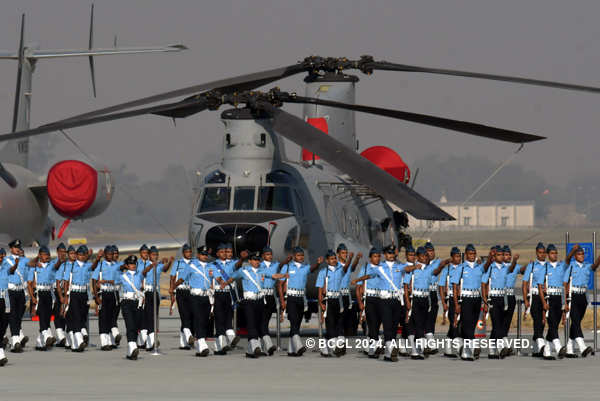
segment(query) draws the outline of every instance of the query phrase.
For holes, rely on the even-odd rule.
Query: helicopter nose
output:
[[[213,227],[209,229],[206,235],[206,245],[214,251],[218,245],[222,243],[232,243],[234,254],[238,255],[242,250],[257,251],[261,251],[268,243],[269,237],[269,233],[267,229],[261,226],[248,224],[227,224]]]

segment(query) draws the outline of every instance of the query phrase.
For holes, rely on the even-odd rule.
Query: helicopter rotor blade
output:
[[[365,158],[361,156],[345,145],[305,122],[301,119],[286,112],[264,101],[260,101],[256,104],[272,116],[271,128],[276,132],[302,147],[314,153],[345,174],[349,175],[358,182],[369,187],[388,201],[392,202],[418,219],[437,220],[454,220],[454,218],[437,206]]]
[[[224,93],[230,93],[254,89],[267,84],[301,72],[305,71],[305,67],[301,64],[295,64],[284,67],[253,73],[191,86],[119,104],[100,109],[74,116],[62,121],[68,121],[89,118],[116,112],[130,108],[142,106],[164,100],[187,95],[194,94],[208,90],[218,90]]]
[[[0,142],[15,139],[40,135],[52,132],[89,125],[148,114],[172,115],[168,113],[184,110],[194,109],[194,113],[199,112],[207,108],[204,97],[193,97],[183,101],[137,109],[116,113],[95,116],[87,118],[71,119],[62,120],[31,129],[8,134],[0,135]]]
[[[464,77],[508,82],[563,89],[596,93],[600,93],[600,88],[566,83],[551,81],[533,79],[521,77],[510,76],[482,73],[449,69],[433,68],[393,63],[384,61],[374,61],[365,63],[366,68],[377,70],[416,72]]]
[[[525,143],[545,139],[545,137],[509,130],[468,122],[421,114],[361,105],[343,103],[339,102],[315,98],[296,96],[292,96],[284,102],[299,103],[307,103],[334,107],[394,118],[465,133],[472,135],[510,142],[517,143]]]

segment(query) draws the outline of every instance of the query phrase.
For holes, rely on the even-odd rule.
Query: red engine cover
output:
[[[56,211],[61,215],[68,218],[75,218],[86,212],[94,202],[96,197],[98,182],[98,173],[94,168],[83,162],[75,160],[66,160],[58,163],[53,166],[48,173],[47,180],[47,189],[49,200]]]
[[[408,183],[410,179],[410,170],[406,163],[402,159],[394,150],[384,146],[375,146],[367,149],[362,152],[361,155],[402,182]]]
[[[307,118],[307,123],[318,129],[322,131],[326,134],[328,134],[328,126],[326,118],[320,117],[318,118]],[[313,159],[313,153],[305,149],[302,149],[302,161],[312,161]],[[314,155],[315,161],[321,159],[316,155]]]

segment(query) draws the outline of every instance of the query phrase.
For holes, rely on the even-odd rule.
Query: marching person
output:
[[[448,325],[447,340],[445,344],[444,356],[450,358],[456,358],[457,356],[454,351],[453,345],[454,339],[458,337],[458,330],[455,324],[455,305],[453,299],[453,287],[450,281],[452,277],[460,267],[461,263],[461,253],[458,247],[453,247],[450,252],[450,264],[441,271],[438,283],[444,312],[447,313],[448,321]]]
[[[504,313],[507,306],[505,302],[506,294],[505,290],[506,280],[506,275],[512,272],[516,265],[519,255],[515,255],[510,266],[506,266],[503,248],[498,245],[492,248],[495,254],[493,262],[488,270],[482,277],[482,298],[484,305],[484,312],[487,313],[489,309],[492,323],[492,330],[489,338],[495,340],[495,345],[488,346],[488,359],[504,359],[509,353],[509,349],[502,344],[501,340],[504,336]]]
[[[191,249],[187,244],[182,247],[183,252],[184,262],[180,264],[184,266],[184,270],[179,274],[177,279],[171,282],[169,293],[174,296],[176,289],[184,283],[188,283],[190,290],[186,301],[193,321],[194,335],[187,340],[193,339],[195,344],[196,357],[204,357],[208,356],[210,352],[206,340],[208,336],[210,311],[211,311],[211,300],[214,292],[213,285],[213,272],[212,267],[208,262],[210,251],[206,246],[197,247],[197,259],[191,260]],[[181,295],[178,291],[177,298]],[[180,268],[176,266],[175,270]]]
[[[56,280],[56,271],[58,267],[57,263],[58,259],[50,260],[50,251],[45,245],[39,248],[38,257],[31,260],[29,266],[28,280],[32,295],[31,300],[35,306],[35,312],[39,318],[39,333],[36,340],[36,350],[45,351],[53,345],[56,340],[51,331],[50,324],[53,305],[52,295],[53,285]]]
[[[398,348],[395,343],[397,334],[397,329],[399,321],[402,317],[402,311],[404,308],[403,276],[407,265],[396,263],[396,246],[390,245],[384,249],[385,261],[382,263],[377,261],[377,250],[373,249],[370,251],[371,265],[371,270],[369,274],[357,278],[356,281],[363,281],[375,278],[379,281],[379,312],[382,319],[384,334],[384,360],[394,362],[398,361]]]
[[[138,331],[141,329],[139,317],[139,311],[142,307],[144,299],[143,288],[142,282],[143,278],[142,274],[138,270],[139,265],[136,255],[131,255],[125,259],[124,264],[120,267],[121,271],[119,279],[122,285],[123,297],[121,304],[122,312],[126,327],[126,335],[128,343],[126,358],[130,360],[137,360],[139,354],[139,350],[137,345]]]
[[[342,303],[343,311],[342,315],[343,323],[343,337],[353,335],[357,325],[357,317],[356,308],[353,308],[353,304],[352,295],[350,291],[350,284],[351,276],[354,272],[362,257],[362,253],[358,253],[353,263],[343,276],[340,286],[340,291],[342,299]],[[348,253],[348,249],[344,243],[340,243],[336,250],[339,267],[343,267],[347,261]],[[345,354],[346,350],[345,340],[343,341],[344,345],[343,350],[343,354]]]
[[[305,259],[304,250],[300,247],[295,247],[292,252],[293,260],[283,266],[280,273],[286,276],[284,284],[279,289],[280,302],[283,310],[287,310],[288,319],[290,323],[290,327],[288,349],[288,356],[299,357],[306,351],[306,347],[302,343],[300,337],[300,328],[305,306],[307,306],[305,293],[306,287],[307,276],[318,268],[323,262],[323,257],[318,257],[316,262],[312,266],[304,263]]]
[[[118,278],[115,284],[115,303],[113,316],[111,322],[111,330],[110,335],[111,347],[114,348],[118,347],[122,338],[118,326],[118,318],[120,310],[120,298],[121,286],[120,281]],[[115,245],[111,245],[112,250],[113,254],[112,258],[114,265],[115,270],[120,273],[120,268],[123,264],[123,261],[119,261],[119,248]]]
[[[378,358],[383,348],[379,346],[379,329],[382,323],[382,319],[379,306],[380,298],[379,299],[380,284],[378,276],[374,275],[374,277],[367,281],[365,280],[361,281],[353,280],[356,284],[356,296],[359,309],[361,312],[361,321],[366,320],[367,326],[367,332],[369,340],[368,349],[363,351],[367,353],[368,357],[374,359]],[[359,276],[366,276],[371,274],[373,270],[377,269],[381,262],[381,251],[377,248],[372,248],[369,252],[369,259],[359,272]]]
[[[476,249],[472,244],[468,244],[465,249],[465,260],[461,265],[457,272],[451,279],[455,308],[455,326],[460,319],[461,336],[464,342],[460,356],[462,360],[475,361],[474,344],[468,344],[474,340],[475,327],[477,323],[480,311],[482,299],[481,296],[481,283],[482,277],[487,271],[495,256],[495,251],[491,250],[485,264],[477,263],[476,258]]]
[[[62,316],[61,311],[62,302],[60,300],[59,287],[57,286],[62,285],[62,278],[64,274],[64,263],[67,257],[67,249],[64,243],[61,242],[57,247],[57,256],[54,260],[55,266],[57,269],[55,272],[55,280],[52,284],[53,292],[53,305],[52,314],[54,317],[54,323],[56,338],[56,342],[53,346],[60,347],[64,347],[66,339],[65,324],[65,318]]]
[[[187,244],[182,245],[182,257],[176,261],[170,275],[170,288],[174,290],[170,292],[171,298],[171,305],[170,314],[176,301],[181,324],[180,325],[180,334],[179,349],[189,350],[194,345],[195,339],[192,334],[192,311],[190,305],[190,290],[189,283],[185,279],[176,285],[180,278],[185,277],[184,274],[192,261],[192,248]]]
[[[548,260],[546,263],[546,270],[541,273],[545,276],[542,280],[543,284],[538,284],[539,297],[546,315],[546,319],[548,327],[543,354],[544,359],[549,360],[557,359],[552,353],[552,345],[554,347],[557,357],[562,358],[565,356],[565,352],[560,341],[558,329],[562,317],[563,305],[562,299],[563,291],[563,279],[567,265],[562,261],[558,261],[558,252],[555,244],[549,244],[546,249]],[[566,259],[570,260],[575,252],[573,249]]]
[[[8,292],[10,308],[9,322],[11,333],[12,345],[11,352],[18,353],[22,352],[29,338],[24,335],[22,329],[22,319],[26,309],[25,286],[32,296],[31,289],[26,284],[29,269],[28,265],[29,259],[22,256],[22,245],[20,240],[16,239],[9,243],[10,255],[6,256],[5,260],[10,267],[8,273]]]
[[[546,249],[542,242],[539,242],[536,247],[536,260],[528,264],[523,277],[523,297],[526,309],[525,314],[529,311],[533,320],[533,350],[532,357],[542,357],[545,342],[543,336],[545,321],[545,317],[541,301],[539,297],[539,293],[538,284],[543,284],[544,273],[546,269]],[[543,280],[538,282],[537,279]]]
[[[233,329],[233,309],[234,305],[237,301],[236,293],[237,289],[236,284],[232,283],[221,288],[222,283],[228,281],[233,271],[237,261],[231,259],[232,255],[232,246],[229,244],[220,244],[217,248],[217,259],[211,264],[214,271],[214,279],[220,285],[215,287],[214,306],[215,328],[216,334],[215,344],[216,350],[215,354],[220,355],[225,355],[227,351],[234,348],[240,340]]]
[[[146,351],[153,351],[155,346],[154,320],[155,316],[154,305],[154,292],[156,288],[158,295],[158,303],[160,307],[160,274],[169,270],[174,260],[174,256],[170,259],[164,258],[159,261],[159,250],[154,246],[150,246],[150,258],[151,264],[146,267],[141,274],[144,276],[144,291],[145,295],[144,310],[144,318],[142,327],[147,330]],[[159,310],[159,306],[156,310],[156,318],[158,321]],[[154,282],[156,273],[156,284]]]
[[[565,294],[568,294],[565,310],[567,314],[570,314],[571,324],[569,330],[569,337],[566,347],[566,356],[570,358],[576,358],[577,354],[574,351],[574,343],[576,343],[583,358],[594,352],[592,348],[585,345],[581,324],[583,318],[588,304],[586,295],[587,289],[591,274],[594,274],[600,263],[600,256],[593,264],[585,263],[585,254],[583,249],[577,243],[564,261],[567,268],[563,280]],[[571,261],[574,252],[575,261]]]
[[[70,294],[70,290],[68,290],[66,284],[69,280],[69,275],[65,272],[70,269],[77,259],[77,254],[75,248],[70,244],[67,251],[67,258],[62,262],[57,271],[56,276],[56,288],[59,294],[59,298],[61,305],[60,315],[65,318],[65,337],[64,348],[71,349],[72,345],[70,341],[71,337],[69,334],[72,330],[72,322],[70,318],[72,316],[68,313],[68,309]]]
[[[5,336],[8,325],[8,316],[6,313],[6,302],[8,287],[8,272],[11,266],[5,261],[6,253],[5,248],[0,248],[0,367],[5,365],[8,361],[5,354],[5,348],[6,346],[3,340]]]
[[[278,274],[281,266],[279,262],[273,261],[273,253],[271,247],[265,247],[262,251],[262,261],[259,267],[262,283],[262,293],[264,297],[264,311],[262,323],[262,330],[261,344],[262,348],[268,355],[272,355],[276,349],[269,334],[269,324],[272,314],[277,311],[277,304],[279,304],[278,289],[281,281],[273,276]],[[289,255],[282,265],[288,264],[291,259]],[[279,319],[280,315],[275,318]]]
[[[262,355],[272,355],[277,348],[269,341],[263,342],[270,347],[261,349],[261,340],[268,336],[268,331],[265,331],[264,318],[266,301],[261,282],[261,277],[264,279],[277,280],[288,277],[288,275],[274,273],[269,276],[269,272],[260,270],[261,262],[260,252],[254,252],[250,255],[249,260],[250,266],[243,266],[243,262],[248,258],[248,251],[243,251],[235,265],[235,269],[230,278],[221,284],[221,288],[233,283],[235,279],[241,279],[243,291],[243,299],[242,304],[246,319],[248,334],[248,345],[246,357],[251,358],[257,358]]]
[[[112,246],[109,245],[104,248],[103,254],[104,258],[99,264],[98,268],[95,269],[92,275],[92,289],[96,304],[98,307],[98,319],[101,351],[109,351],[113,349],[113,345],[111,339],[111,332],[113,324],[114,312],[117,302],[116,285],[118,281],[120,271],[118,266],[113,260],[114,252]]]
[[[331,357],[333,353],[337,358],[343,355],[343,345],[344,341],[343,334],[343,303],[340,290],[343,278],[349,269],[353,256],[352,252],[343,266],[339,265],[336,254],[331,249],[325,254],[326,268],[319,270],[316,282],[316,286],[318,290],[318,297],[319,305],[321,310],[320,319],[325,321],[327,345],[321,349],[321,356],[326,357]],[[336,346],[332,347],[329,341],[336,340]]]
[[[138,334],[137,343],[138,348],[145,349],[148,337],[148,330],[144,326],[144,308],[139,308],[141,309],[136,310],[138,322],[138,326],[141,328]],[[148,266],[152,264],[150,260],[150,249],[147,244],[143,244],[139,250],[139,257],[137,263],[137,272],[141,274]],[[145,278],[142,274],[142,288],[145,284]],[[143,293],[143,287],[142,290]]]
[[[435,327],[439,309],[438,288],[438,280],[432,280],[429,289],[430,293],[429,297],[430,301],[430,305],[425,329],[425,336],[426,340],[434,340]],[[436,258],[435,249],[431,242],[427,242],[424,246],[427,252],[429,263],[433,269],[437,268],[441,262],[441,259]],[[432,349],[426,348],[425,351],[429,354],[434,354],[438,353],[438,348]]]
[[[417,263],[411,266],[406,266],[405,271],[404,282],[404,295],[406,308],[410,315],[409,320],[410,332],[409,339],[412,347],[411,358],[420,360],[424,359],[426,354],[423,346],[421,343],[428,339],[425,338],[425,331],[429,314],[429,307],[430,285],[433,280],[437,282],[440,271],[450,262],[450,258],[438,264],[430,264],[428,251],[423,247],[418,247],[416,251]]]
[[[83,330],[89,310],[87,303],[88,299],[89,274],[95,270],[103,255],[103,250],[100,250],[93,263],[88,261],[92,253],[85,245],[81,245],[77,250],[77,258],[75,262],[68,264],[65,270],[65,279],[66,277],[65,289],[68,294],[68,310],[70,325],[69,338],[72,352],[84,352],[85,345]]]
[[[525,273],[526,266],[522,266],[517,263],[511,273],[510,270],[506,275],[505,289],[506,295],[506,303],[503,318],[503,337],[505,344],[508,349],[508,356],[513,355],[514,351],[509,345],[508,337],[516,305],[515,286],[517,275]],[[511,250],[508,245],[504,245],[503,250],[505,265],[510,266],[513,259]]]

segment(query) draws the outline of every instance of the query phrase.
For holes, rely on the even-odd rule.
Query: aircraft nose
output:
[[[268,244],[269,234],[268,230],[262,226],[247,224],[227,224],[213,227],[209,229],[206,235],[206,245],[213,250],[221,243],[232,243],[234,254],[238,255],[243,250],[256,251],[260,251]]]

